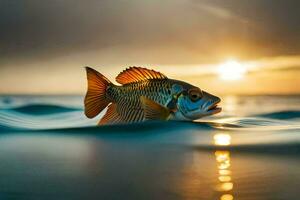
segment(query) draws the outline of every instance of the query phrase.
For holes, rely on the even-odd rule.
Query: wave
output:
[[[207,121],[202,120],[193,122],[172,122],[164,123],[160,122],[154,123],[144,123],[121,125],[116,125],[99,127],[95,127],[101,115],[92,120],[88,119],[85,117],[81,108],[75,108],[58,105],[46,104],[31,104],[7,109],[0,109],[0,130],[33,130],[46,131],[51,130],[72,132],[85,131],[90,132],[99,131],[99,128],[103,130],[117,131],[128,130],[146,130],[150,127],[153,129],[162,129],[166,127],[180,129],[178,128],[205,130],[208,129],[236,130],[287,130],[300,129],[300,125],[299,121],[289,120],[292,119],[300,118],[300,111],[287,111],[275,112],[249,117],[225,117],[218,119]]]
[[[81,118],[63,119],[63,121],[59,121],[59,118],[65,118],[66,115],[59,115],[56,119],[51,121],[39,119],[28,121],[18,119],[13,121],[9,119],[4,120],[0,116],[0,130],[13,131],[27,131],[32,132],[36,131],[41,132],[53,132],[76,133],[109,133],[118,132],[122,133],[143,132],[164,132],[162,131],[168,132],[173,130],[178,131],[183,129],[188,130],[195,130],[199,131],[212,130],[221,130],[250,131],[261,131],[284,130],[296,130],[300,129],[300,125],[297,123],[288,123],[284,121],[275,120],[268,120],[260,118],[238,118],[222,119],[224,122],[201,121],[203,122],[183,122],[175,121],[161,122],[157,121],[151,122],[144,122],[129,124],[120,124],[112,125],[96,126],[97,122],[96,119],[92,122],[87,119]]]
[[[153,132],[157,132],[173,130],[189,129],[208,130],[212,130],[213,128],[209,123],[201,122],[203,123],[197,122],[190,122],[160,121],[143,122],[128,124],[123,124],[105,125],[99,126],[95,125],[96,123],[91,124],[83,126],[78,125],[70,126],[65,126],[49,127],[49,124],[44,124],[45,126],[39,128],[35,126],[31,128],[28,126],[22,128],[19,126],[11,126],[3,123],[0,117],[0,130],[6,130],[6,131],[10,130],[14,132],[18,131],[25,132],[23,131],[34,132],[51,132],[56,133],[54,132],[73,133],[91,133],[89,134],[98,133],[132,133],[149,132],[147,131]]]
[[[131,141],[138,142],[142,141],[148,143],[155,142],[153,143],[175,144],[187,149],[191,148],[195,150],[204,151],[227,151],[244,154],[244,153],[251,154],[267,154],[295,156],[299,157],[300,151],[300,143],[297,138],[297,134],[290,134],[285,136],[289,138],[288,140],[282,140],[281,133],[277,134],[272,132],[266,136],[265,135],[261,135],[256,131],[249,134],[240,134],[240,131],[236,132],[237,133],[218,131],[213,124],[205,122],[173,122],[175,121],[162,122],[156,121],[158,122],[146,122],[130,124],[78,127],[39,129],[13,129],[6,127],[0,127],[5,133],[16,133],[42,135],[46,134],[57,135],[65,137],[96,137],[101,140],[106,141]],[[242,140],[232,145],[224,146],[219,146],[211,144],[212,134],[222,133],[223,134],[230,133],[233,138],[237,141]],[[232,126],[232,124],[221,123],[223,127]],[[246,145],[242,142],[246,140]],[[226,128],[222,130],[227,130]]]
[[[227,117],[229,118],[224,118],[218,119],[207,123],[210,123],[213,127],[221,129],[230,130],[255,130],[259,131],[270,130],[289,130],[300,129],[300,125],[299,121],[293,121],[274,119],[267,118],[261,117]]]
[[[34,104],[32,105],[26,105],[8,109],[9,110],[21,113],[32,115],[48,115],[58,113],[62,113],[66,112],[77,111],[81,109],[76,108],[66,107],[57,105],[41,104]]]
[[[84,115],[82,110],[77,110],[79,111],[74,110],[67,112],[58,112],[50,114],[39,115],[35,115],[26,113],[17,112],[16,110],[10,109],[11,110],[5,109],[7,110],[0,110],[0,125],[1,129],[5,129],[28,130],[35,130],[52,129],[65,128],[80,127],[89,126],[93,125],[97,123],[97,119],[91,120],[87,119]]]
[[[145,122],[129,124],[124,124],[97,126],[96,125],[100,117],[90,120],[85,117],[82,110],[78,109],[67,109],[57,106],[33,106],[39,112],[51,109],[53,110],[47,114],[31,114],[36,111],[31,111],[32,106],[27,106],[21,108],[29,112],[23,112],[19,109],[4,109],[0,110],[0,132],[3,134],[14,134],[16,133],[41,135],[46,134],[57,135],[69,137],[77,136],[82,137],[90,136],[105,140],[129,140],[134,141],[141,140],[149,142],[161,143],[174,144],[191,147],[203,151],[225,150],[242,153],[261,153],[299,155],[300,151],[300,146],[299,139],[296,133],[300,130],[300,124],[296,121],[274,119],[263,117],[226,117],[219,119],[204,121],[185,122],[173,121],[169,121],[165,122],[161,121]],[[222,147],[214,146],[211,142],[213,134],[224,133],[230,133],[238,143],[234,145]],[[64,109],[64,112],[56,111],[57,108]],[[265,135],[262,131],[270,131]],[[243,134],[250,130],[249,134]],[[244,144],[244,142],[249,143],[251,144]]]
[[[255,116],[268,118],[275,119],[291,119],[300,118],[300,111],[287,110],[287,111],[274,112],[270,113],[263,114],[259,115],[257,115]]]

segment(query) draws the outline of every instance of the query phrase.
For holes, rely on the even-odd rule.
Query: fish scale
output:
[[[107,96],[112,102],[117,104],[120,110],[120,113],[124,121],[142,121],[142,114],[143,110],[141,106],[140,99],[141,96],[144,96],[157,102],[162,105],[165,105],[171,97],[168,93],[169,88],[171,87],[171,83],[168,82],[168,80],[148,80],[150,81],[145,81],[119,86],[111,85],[107,90]],[[129,110],[134,110],[138,112],[134,114],[134,116],[130,115]]]

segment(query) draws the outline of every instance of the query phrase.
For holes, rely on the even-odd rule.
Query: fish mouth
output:
[[[208,114],[213,115],[211,114],[216,114],[220,112],[221,112],[222,108],[218,106],[220,105],[217,105],[221,102],[219,101],[216,102],[210,106],[207,110]]]

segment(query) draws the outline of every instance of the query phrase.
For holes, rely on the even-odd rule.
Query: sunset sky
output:
[[[208,91],[219,94],[300,94],[300,1],[296,0],[167,0],[100,0],[29,0],[25,1],[11,0],[0,0],[0,93],[11,94],[84,94],[86,87],[86,78],[83,66],[89,66],[98,70],[112,80],[121,71],[128,66],[142,66],[154,69],[162,72],[171,78],[180,79],[190,82]]]

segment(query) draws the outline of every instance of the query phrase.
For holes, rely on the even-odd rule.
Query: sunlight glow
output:
[[[214,144],[218,146],[227,146],[231,144],[231,136],[228,134],[218,134],[214,135]]]
[[[247,67],[238,62],[234,60],[229,60],[224,63],[220,64],[217,69],[217,72],[220,78],[220,79],[225,80],[239,80],[243,78],[247,71]]]
[[[233,196],[230,194],[225,194],[221,196],[220,200],[233,200]]]

